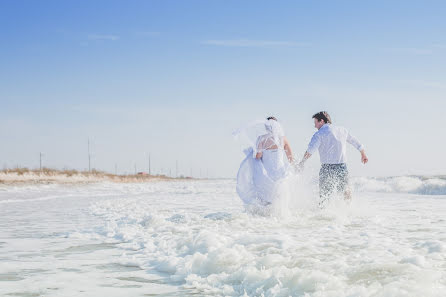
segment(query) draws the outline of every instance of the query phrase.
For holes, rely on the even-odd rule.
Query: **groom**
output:
[[[324,110],[313,115],[314,125],[318,130],[313,136],[302,160],[299,165],[302,169],[304,164],[318,149],[320,158],[322,164],[319,175],[319,186],[321,202],[318,205],[322,207],[328,200],[335,190],[338,192],[343,192],[346,200],[351,200],[351,192],[348,179],[348,170],[346,164],[346,148],[347,142],[353,145],[361,154],[361,159],[362,163],[366,164],[368,159],[365,153],[363,145],[344,128],[332,125],[330,115]]]

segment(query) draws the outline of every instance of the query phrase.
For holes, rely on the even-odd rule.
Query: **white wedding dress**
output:
[[[264,130],[265,134],[257,136],[255,148],[252,146],[245,150],[246,158],[242,161],[237,176],[237,192],[245,204],[254,204],[267,205],[273,203],[279,194],[278,191],[280,184],[286,176],[289,168],[289,164],[283,146],[283,131],[279,123],[273,120],[264,122]],[[255,157],[258,152],[262,152],[262,156],[259,160]],[[261,133],[261,128],[256,130]]]

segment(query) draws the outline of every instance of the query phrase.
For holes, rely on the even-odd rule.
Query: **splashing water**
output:
[[[281,189],[283,200],[275,202],[268,213],[262,214],[246,212],[235,191],[235,182],[230,180],[175,182],[161,182],[142,184],[101,184],[78,186],[39,186],[16,188],[3,186],[0,190],[0,271],[0,295],[31,296],[35,295],[56,296],[74,296],[82,294],[101,296],[143,296],[149,294],[156,296],[371,296],[442,296],[446,287],[446,219],[446,196],[435,196],[397,193],[358,192],[349,206],[340,199],[335,200],[324,210],[317,209],[317,197],[312,188],[302,187],[306,182],[293,177]]]

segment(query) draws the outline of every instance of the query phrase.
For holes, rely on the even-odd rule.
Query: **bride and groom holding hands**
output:
[[[323,207],[334,193],[343,193],[345,200],[351,200],[351,193],[349,182],[349,174],[346,163],[346,148],[348,143],[354,146],[361,154],[361,162],[365,164],[368,160],[363,145],[344,128],[333,125],[329,113],[322,111],[313,115],[314,125],[318,131],[314,134],[301,161],[297,163],[294,159],[290,144],[284,134],[282,127],[275,117],[269,117],[264,121],[256,122],[237,132],[244,135],[252,141],[249,149],[245,150],[246,157],[241,164],[237,177],[237,191],[240,197],[245,203],[267,205],[272,203],[278,196],[277,190],[278,186],[291,171],[302,171],[305,163],[317,150],[320,156],[321,168],[319,174],[319,191],[320,197],[319,206]]]

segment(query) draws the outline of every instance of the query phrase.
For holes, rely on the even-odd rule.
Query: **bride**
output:
[[[236,132],[236,135],[245,137],[248,141],[250,147],[245,150],[246,158],[242,161],[237,176],[237,192],[242,200],[247,204],[252,204],[269,205],[275,200],[280,183],[287,174],[290,164],[293,160],[292,151],[288,141],[284,134],[282,127],[275,117],[270,116],[266,121],[255,122]]]

